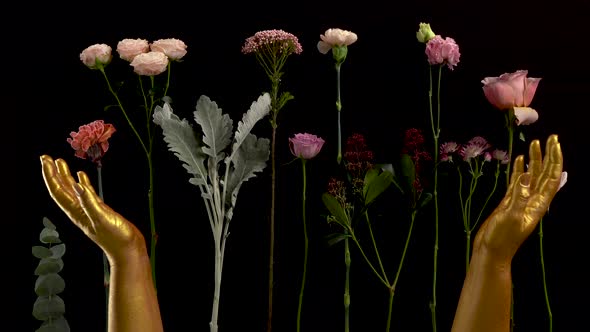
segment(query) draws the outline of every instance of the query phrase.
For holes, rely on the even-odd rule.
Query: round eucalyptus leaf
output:
[[[32,249],[32,253],[34,257],[41,259],[49,257],[53,256],[52,255],[52,251],[49,249],[45,247],[41,246],[33,246]]]
[[[56,273],[51,273],[44,275],[40,275],[37,279],[35,283],[35,291],[38,296],[46,296],[58,294],[62,292],[65,288],[65,282],[63,278]]]
[[[60,258],[65,254],[66,248],[65,244],[62,243],[52,247],[50,249],[52,253],[52,258],[56,258],[54,259]]]
[[[46,321],[50,319],[55,319],[62,316],[65,312],[65,304],[62,298],[56,295],[51,296],[41,296],[37,298],[34,304],[33,309],[33,315],[36,319]]]
[[[37,267],[34,272],[35,275],[44,275],[52,273],[56,273],[60,272],[63,268],[64,264],[62,259],[60,258],[56,259],[52,258],[43,258],[39,263]]]
[[[50,321],[46,321],[41,324],[40,328],[35,331],[37,332],[70,332],[70,328],[68,323],[64,316],[62,316]]]
[[[59,238],[59,234],[56,230],[48,228],[45,228],[41,231],[40,236],[40,241],[43,243],[61,243],[61,241]]]
[[[46,217],[44,217],[43,220],[43,225],[47,228],[54,230],[56,229],[56,226]]]

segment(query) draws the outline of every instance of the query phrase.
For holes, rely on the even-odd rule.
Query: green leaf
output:
[[[46,217],[44,217],[43,220],[43,224],[45,228],[48,228],[54,230],[56,229],[56,226]]]
[[[40,328],[35,331],[36,332],[70,332],[70,328],[68,323],[64,316],[63,318],[63,316],[56,318],[55,320],[47,321],[43,322]]]
[[[369,190],[369,187],[374,178],[378,176],[379,172],[380,171],[376,168],[372,168],[368,170],[367,170],[365,174],[363,186],[363,196],[366,197]]]
[[[58,294],[62,292],[65,288],[65,282],[63,278],[56,273],[49,273],[51,274],[42,275],[38,277],[35,283],[35,291],[38,296],[46,296]]]
[[[385,171],[376,176],[372,176],[367,184],[367,177],[365,177],[365,190],[364,188],[365,196],[365,206],[368,206],[393,183],[393,174],[387,171]]]
[[[418,208],[423,208],[432,200],[433,196],[431,193],[425,193],[423,192],[420,197],[418,204]]]
[[[404,180],[402,185],[406,192],[413,192],[414,188],[414,183],[416,178],[415,167],[414,163],[411,158],[408,154],[404,154],[401,156],[400,163],[402,176]]]
[[[350,235],[341,233],[334,233],[336,234],[331,234],[326,237],[327,241],[329,246],[332,246],[342,241],[347,238],[350,238]]]
[[[59,238],[59,234],[56,230],[48,228],[45,228],[41,231],[40,236],[40,241],[43,243],[51,243],[49,244],[57,243],[61,243],[61,241]]]
[[[350,224],[350,221],[346,212],[337,199],[332,195],[328,193],[324,193],[322,196],[322,200],[325,206],[333,216],[335,221],[339,224],[347,230]]]
[[[46,258],[52,256],[52,251],[49,249],[43,246],[33,246],[32,249],[32,253],[34,257],[41,259]]]
[[[60,258],[57,259],[49,257],[51,258],[45,258],[40,261],[37,267],[34,272],[35,275],[43,275],[60,272],[63,268],[64,264],[62,259]]]
[[[51,296],[41,296],[37,298],[34,304],[32,313],[35,318],[39,320],[44,320],[55,319],[61,316],[65,313],[65,304],[62,298],[57,295]]]
[[[62,244],[57,245],[50,248],[50,249],[52,253],[52,258],[53,258],[57,259],[62,257],[65,254],[66,248],[65,244],[62,243]]]

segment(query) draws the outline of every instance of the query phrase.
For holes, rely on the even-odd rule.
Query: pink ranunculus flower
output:
[[[325,142],[323,139],[315,135],[306,133],[300,133],[293,136],[295,137],[289,138],[289,146],[291,151],[294,156],[308,160],[314,158],[320,151]]]
[[[149,52],[150,49],[148,41],[144,39],[124,39],[119,41],[116,50],[121,58],[127,61],[132,62],[135,57],[140,54]]]
[[[458,45],[453,38],[447,37],[444,40],[440,35],[436,35],[435,37],[429,40],[426,44],[425,53],[427,57],[429,64],[433,65],[438,64],[446,64],[449,69],[453,70],[455,66],[459,63],[460,59],[460,53]]]
[[[108,150],[109,146],[108,140],[116,130],[112,124],[105,124],[103,120],[97,120],[88,124],[80,126],[78,132],[71,132],[67,141],[75,151],[75,156],[84,159],[89,159],[93,162],[100,164],[102,158]]]
[[[167,39],[162,39],[154,41],[150,46],[151,51],[155,51],[164,53],[170,60],[177,61],[181,59],[186,55],[187,51],[187,45],[181,40],[173,38]]]
[[[541,78],[537,78],[527,77],[529,71],[525,70],[519,70],[512,73],[505,73],[497,77],[487,77],[482,80],[484,94],[489,102],[498,109],[505,110],[515,107],[528,107],[532,101]]]
[[[352,44],[357,41],[358,37],[356,34],[350,31],[337,28],[332,28],[325,31],[325,33],[320,35],[320,40],[317,45],[318,50],[323,54],[327,54],[333,47],[342,46],[348,46]]]
[[[103,67],[107,65],[111,62],[112,58],[112,49],[109,45],[105,44],[94,44],[83,50],[80,55],[80,59],[88,68],[93,69],[98,69]]]
[[[140,54],[136,56],[130,65],[134,67],[135,73],[145,76],[153,76],[158,75],[166,71],[169,61],[168,57],[164,53],[157,51],[152,51]]]

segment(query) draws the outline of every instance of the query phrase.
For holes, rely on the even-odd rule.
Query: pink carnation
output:
[[[170,60],[178,61],[186,55],[187,51],[187,45],[183,41],[173,38],[168,39],[162,39],[154,41],[150,46],[151,51],[155,51],[164,53]]]
[[[425,52],[427,56],[428,61],[431,65],[440,64],[444,64],[446,63],[449,69],[453,70],[455,66],[459,63],[460,59],[459,47],[456,43],[454,39],[448,37],[444,39],[439,35],[437,35],[431,39],[427,42]]]
[[[147,40],[143,39],[124,39],[118,42],[116,51],[117,51],[120,57],[124,60],[131,62],[138,55],[143,53],[147,53],[149,50],[149,45]]]
[[[112,48],[105,44],[95,44],[83,50],[80,55],[80,59],[88,68],[93,69],[97,69],[106,65],[110,63],[112,59]]]
[[[134,67],[134,70],[137,74],[147,76],[153,76],[158,75],[166,71],[169,62],[168,58],[164,53],[156,51],[151,51],[151,52],[139,54],[133,60],[130,65]]]
[[[105,124],[103,120],[97,120],[86,125],[79,126],[79,132],[71,132],[67,141],[75,151],[75,156],[84,159],[90,159],[95,163],[100,164],[101,159],[108,150],[109,146],[108,140],[116,130],[112,124]]]

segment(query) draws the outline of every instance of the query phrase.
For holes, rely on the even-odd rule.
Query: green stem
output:
[[[390,327],[392,315],[392,304],[393,298],[395,291],[399,278],[409,245],[416,216],[417,209],[411,212],[411,221],[404,247],[399,265],[396,273],[395,278],[392,284],[389,288],[390,293],[388,314],[386,331],[388,332],[390,331]]]
[[[350,308],[350,275],[351,257],[349,244],[349,240],[348,236],[344,239],[345,245],[345,269],[346,267],[345,275],[345,279],[344,302],[344,328],[345,332],[349,332],[350,330],[349,316]],[[345,235],[348,235],[348,231],[345,230]]]
[[[542,275],[544,292],[545,301],[548,315],[549,323],[549,331],[552,332],[553,330],[553,324],[552,313],[550,304],[548,291],[546,277],[546,272],[544,259],[543,240],[543,218],[541,218],[539,225],[539,240],[540,258],[542,271]]]
[[[337,114],[338,130],[337,149],[338,147],[337,159],[337,163],[340,164],[342,159],[341,128],[341,111],[342,107],[341,98],[341,90],[340,86],[341,76],[340,72],[341,64],[337,63],[335,66],[337,78],[337,98],[336,107],[338,112]]]
[[[390,284],[389,283],[386,272],[385,271],[384,266],[380,257],[375,238],[373,232],[372,228],[367,211],[365,211],[365,217],[369,231],[369,232],[373,246],[383,277],[385,280],[386,284]]]
[[[437,279],[438,257],[439,235],[439,225],[438,194],[437,190],[438,186],[438,172],[439,144],[438,140],[440,133],[440,112],[441,108],[440,104],[440,93],[442,70],[442,65],[439,66],[437,86],[437,112],[436,119],[434,118],[432,101],[433,91],[433,87],[432,66],[429,66],[429,90],[428,94],[429,104],[429,109],[434,146],[433,158],[434,166],[434,186],[433,190],[435,214],[435,231],[433,268],[432,299],[430,303],[431,317],[433,332],[436,332],[437,328],[436,317],[436,295]]]
[[[297,315],[297,326],[296,331],[300,332],[302,304],[307,271],[308,249],[308,239],[306,221],[306,159],[301,158],[302,162],[303,176],[303,194],[302,200],[303,222],[304,244],[304,252],[303,273],[300,290],[299,297],[299,301]]]
[[[269,229],[270,227],[269,260],[268,283],[268,307],[267,328],[267,332],[271,332],[272,328],[273,300],[274,276],[274,253],[275,237],[274,233],[275,225],[275,213],[276,187],[276,160],[275,155],[276,147],[276,121],[272,121],[275,123],[272,128],[271,155],[271,203],[270,222]]]

